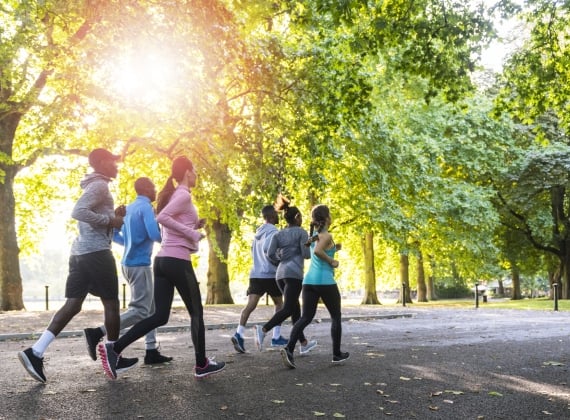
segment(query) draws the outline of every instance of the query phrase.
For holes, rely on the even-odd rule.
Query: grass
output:
[[[488,302],[484,303],[482,298],[479,299],[479,308],[498,309],[525,310],[537,310],[554,311],[554,301],[547,298],[541,298],[514,300],[507,298],[489,298]],[[455,308],[466,309],[475,307],[475,299],[443,299],[424,303],[414,301],[412,304],[406,304],[411,308]],[[558,311],[570,311],[570,300],[558,300]],[[388,306],[393,303],[386,303]],[[386,302],[380,302],[383,304]]]

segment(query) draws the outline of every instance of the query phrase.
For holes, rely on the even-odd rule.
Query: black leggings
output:
[[[342,329],[341,322],[341,298],[337,285],[308,285],[306,284],[302,286],[302,294],[303,302],[301,318],[295,324],[291,332],[287,347],[290,352],[293,352],[296,342],[302,333],[305,327],[309,325],[315,316],[319,299],[322,299],[331,317],[331,335],[333,346],[333,355],[340,355]]]
[[[284,302],[282,309],[274,314],[272,317],[263,327],[264,331],[269,331],[277,325],[279,325],[290,316],[294,325],[300,317],[300,308],[299,299],[302,288],[302,279],[286,278],[277,280],[279,285],[284,284],[283,288]],[[298,337],[299,342],[303,344],[306,340],[302,330]]]
[[[167,323],[170,315],[175,287],[184,302],[191,319],[191,336],[195,351],[196,365],[201,367],[206,365],[205,336],[205,330],[203,314],[203,309],[199,285],[190,261],[171,257],[155,257],[153,269],[154,273],[154,290],[155,312],[149,317],[137,323],[114,344],[114,348],[117,353],[121,353],[125,348],[154,329]]]

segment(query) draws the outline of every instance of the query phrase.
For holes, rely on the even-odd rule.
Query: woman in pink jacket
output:
[[[119,356],[126,347],[152,330],[167,323],[169,318],[175,287],[183,301],[191,318],[191,336],[195,351],[196,365],[193,374],[199,378],[220,372],[225,366],[224,362],[217,362],[206,357],[205,332],[202,301],[198,282],[189,256],[198,251],[198,242],[206,236],[200,231],[204,226],[205,220],[198,217],[197,211],[192,201],[191,190],[196,184],[197,176],[192,163],[188,158],[183,156],[173,159],[171,175],[158,196],[157,221],[163,226],[161,248],[154,260],[153,269],[155,281],[154,286],[155,312],[148,318],[141,321],[135,325],[115,343],[99,344],[99,351],[105,372],[111,379],[117,379],[116,364]],[[178,186],[174,186],[173,179],[177,180]]]

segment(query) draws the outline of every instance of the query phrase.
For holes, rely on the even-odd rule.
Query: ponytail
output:
[[[290,199],[279,193],[274,204],[275,210],[278,211],[283,211],[285,219],[289,225],[294,225],[299,217],[301,217],[301,213],[297,207],[290,207]]]
[[[310,230],[309,239],[305,245],[308,246],[312,243],[318,240],[318,235],[322,230],[325,226],[327,217],[330,217],[330,213],[329,208],[325,205],[318,205],[313,208],[311,213],[312,219],[310,226]]]
[[[173,176],[171,175],[167,180],[162,190],[158,193],[157,200],[157,214],[159,214],[162,210],[169,202],[172,195],[175,190],[175,187],[173,181]]]

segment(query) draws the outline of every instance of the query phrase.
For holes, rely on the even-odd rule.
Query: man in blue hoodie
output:
[[[257,229],[252,246],[253,267],[250,272],[249,286],[247,291],[248,299],[247,303],[240,315],[240,322],[236,332],[230,339],[236,351],[240,353],[245,353],[244,341],[243,337],[247,321],[250,315],[255,309],[261,297],[266,293],[270,295],[275,305],[275,313],[282,309],[283,303],[282,293],[278,286],[275,278],[277,266],[268,258],[267,252],[272,236],[279,231],[275,225],[278,221],[278,213],[272,205],[267,205],[262,210],[262,215],[265,223]],[[273,327],[273,333],[272,346],[277,347],[286,345],[288,340],[280,335],[280,325]]]
[[[43,354],[54,339],[81,309],[83,301],[88,293],[99,296],[104,307],[104,317],[108,341],[116,341],[119,335],[120,309],[118,293],[118,278],[115,260],[111,251],[111,244],[114,228],[122,228],[124,212],[124,205],[114,209],[114,201],[107,184],[118,175],[117,161],[121,158],[100,147],[92,151],[87,159],[94,171],[84,177],[80,184],[83,191],[72,212],[72,217],[78,221],[79,234],[72,245],[69,261],[69,274],[66,282],[65,303],[55,314],[47,328],[32,346],[18,353],[19,359],[29,374],[38,381],[43,383],[47,381],[43,367]],[[135,365],[139,359],[120,358],[121,369],[125,370]]]
[[[156,188],[153,182],[147,177],[141,177],[135,181],[134,186],[137,196],[133,202],[127,206],[122,229],[115,229],[114,242],[124,246],[124,251],[121,263],[122,272],[130,287],[131,297],[127,310],[120,315],[120,330],[127,328],[148,317],[154,312],[153,285],[153,277],[151,265],[151,259],[154,242],[161,242],[161,234],[152,204],[156,199]],[[145,351],[144,363],[148,365],[165,363],[171,361],[172,357],[165,356],[159,353],[155,328],[145,336]],[[105,325],[95,328],[85,328],[84,332],[89,356],[95,361],[97,358],[96,346],[106,333]]]

